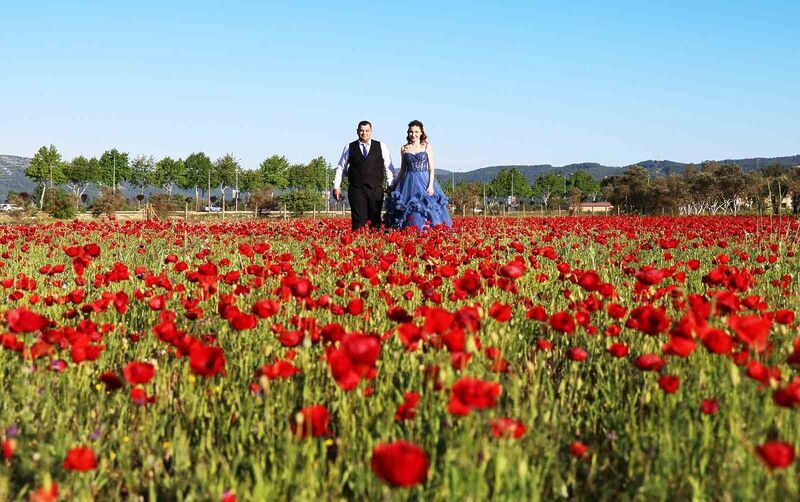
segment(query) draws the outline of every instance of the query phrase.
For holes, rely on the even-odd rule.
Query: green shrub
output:
[[[97,217],[103,214],[111,218],[116,212],[124,209],[126,205],[126,201],[121,191],[113,191],[109,188],[103,188],[97,198],[96,198],[92,207],[92,214]]]
[[[156,215],[160,218],[166,218],[175,213],[184,211],[186,202],[180,194],[173,194],[171,197],[165,193],[151,195],[148,199],[148,201]]]
[[[43,209],[46,213],[55,218],[62,219],[71,219],[78,213],[76,208],[77,204],[73,195],[59,188],[53,190],[49,190],[45,193]]]
[[[322,210],[324,207],[324,200],[321,192],[309,189],[298,189],[281,194],[278,198],[278,209],[283,209],[284,206],[295,215],[298,215],[315,210]]]

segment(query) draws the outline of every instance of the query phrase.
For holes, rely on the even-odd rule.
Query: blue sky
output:
[[[40,145],[54,143],[66,157],[98,155],[111,146],[136,154],[181,157],[202,149],[213,159],[230,151],[249,169],[271,154],[282,154],[297,163],[322,155],[334,164],[344,144],[355,138],[356,123],[364,117],[374,122],[374,136],[398,151],[409,120],[422,119],[438,154],[438,168],[466,170],[492,165],[584,162],[623,165],[650,158],[682,161],[800,154],[800,2],[571,2],[563,4],[505,1],[465,8],[465,2],[342,2],[334,7],[327,2],[187,2],[163,4],[147,1],[114,6],[101,2],[17,2],[3,6],[0,36],[0,154],[31,156]]]

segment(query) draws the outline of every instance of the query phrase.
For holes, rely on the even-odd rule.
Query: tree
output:
[[[155,162],[153,156],[138,155],[132,162],[131,167],[130,184],[139,190],[143,200],[145,188],[153,184],[154,180]]]
[[[600,183],[595,180],[591,175],[582,170],[578,170],[571,174],[566,181],[568,193],[570,188],[574,188],[580,194],[579,201],[583,201],[590,197],[594,200],[601,191]]]
[[[738,164],[733,163],[724,163],[713,166],[712,171],[712,175],[716,185],[718,193],[723,205],[724,210],[730,209],[735,216],[738,212],[742,200],[742,195],[747,187],[747,178]]]
[[[333,173],[329,165],[323,157],[318,157],[311,160],[307,165],[299,164],[291,165],[288,172],[289,187],[299,189],[323,191],[327,189],[326,182],[326,176],[330,182],[333,178]]]
[[[769,198],[770,204],[772,208],[773,214],[779,214],[782,201],[788,192],[789,181],[787,176],[788,172],[787,168],[779,164],[772,164],[761,169],[761,173],[766,182],[766,192],[764,195]]]
[[[131,179],[131,169],[129,164],[128,153],[120,152],[115,148],[104,151],[99,160],[100,173],[96,180],[103,185],[110,187],[114,193],[123,181],[127,181]]]
[[[252,197],[253,192],[263,187],[263,183],[260,171],[247,169],[241,172],[239,179],[239,190],[247,194],[246,208]]]
[[[59,219],[70,219],[74,217],[76,212],[76,205],[72,195],[59,188],[50,189],[50,194],[47,199],[43,209],[50,215]]]
[[[283,193],[278,199],[278,203],[284,205],[290,211],[297,215],[314,210],[322,210],[324,206],[324,201],[322,195],[319,191],[311,189],[297,189]]]
[[[791,195],[792,213],[796,215],[800,212],[800,167],[795,167],[787,170],[787,184],[789,192]]]
[[[91,161],[82,156],[78,156],[68,163],[63,166],[63,171],[65,179],[65,183],[72,193],[74,197],[77,211],[80,204],[81,198],[87,190],[90,183],[95,181],[97,171],[93,170]]]
[[[606,198],[610,203],[626,212],[644,214],[653,212],[656,207],[654,188],[651,184],[649,174],[646,169],[637,164],[626,169],[623,174],[604,179],[602,184]]]
[[[206,193],[207,187],[210,188],[209,175],[213,169],[213,165],[209,157],[202,152],[196,152],[188,156],[184,161],[186,169],[186,182],[187,186],[194,187],[195,191],[195,210],[199,209],[199,197],[201,190],[204,195],[211,195]]]
[[[153,175],[153,183],[166,190],[170,198],[176,185],[179,186],[186,183],[186,167],[182,159],[174,160],[167,156],[156,163]]]
[[[768,199],[764,194],[768,194],[767,181],[763,174],[759,171],[746,173],[746,187],[742,194],[743,199],[752,209],[756,210],[760,213],[766,211]]]
[[[551,172],[540,176],[536,179],[532,186],[532,192],[534,196],[542,197],[545,209],[547,209],[549,201],[552,196],[565,196],[565,178],[559,173]]]
[[[513,195],[521,197],[530,197],[533,192],[527,180],[518,168],[515,167],[511,168],[505,168],[500,171],[491,182],[495,189],[495,193],[499,196],[504,196]]]
[[[41,195],[39,207],[43,208],[45,189],[48,183],[51,190],[58,184],[63,183],[65,179],[63,172],[63,163],[61,155],[57,150],[55,146],[51,144],[49,147],[42,146],[33,157],[30,164],[25,171],[26,176],[38,184],[41,191]]]
[[[277,189],[286,189],[289,185],[289,178],[290,162],[283,156],[274,155],[261,162],[259,169],[262,179],[264,185],[269,185]]]
[[[675,214],[680,213],[684,213],[687,204],[690,200],[689,188],[684,177],[676,174],[669,174],[668,176],[662,177],[656,179],[653,186],[654,196],[657,201],[656,206],[661,209],[662,213]]]
[[[455,205],[457,210],[464,214],[469,210],[470,212],[480,203],[480,195],[482,191],[481,183],[461,181],[453,187],[447,185],[443,188],[449,200]]]
[[[212,173],[212,178],[215,182],[215,185],[219,188],[221,196],[221,207],[225,208],[226,191],[234,185],[236,174],[241,168],[239,162],[230,153],[216,160]]]

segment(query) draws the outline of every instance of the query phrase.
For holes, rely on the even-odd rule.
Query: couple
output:
[[[401,168],[396,178],[388,148],[384,144],[372,139],[372,124],[362,120],[357,127],[358,140],[346,145],[336,168],[333,187],[333,195],[336,200],[342,200],[341,183],[345,172],[348,180],[348,198],[351,209],[352,230],[357,230],[368,223],[374,228],[381,228],[381,209],[384,204],[384,183],[388,184],[388,197],[383,222],[389,228],[403,229],[413,225],[420,230],[442,224],[452,227],[452,221],[447,211],[447,199],[435,179],[433,153],[421,122],[415,120],[409,123],[407,134],[407,142],[401,149]]]

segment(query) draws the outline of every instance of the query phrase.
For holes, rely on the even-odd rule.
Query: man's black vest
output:
[[[382,188],[384,183],[385,174],[384,169],[384,162],[381,145],[378,141],[372,140],[366,159],[361,149],[359,141],[352,142],[349,146],[349,154],[348,183],[350,187],[357,188],[365,187],[368,188]]]

